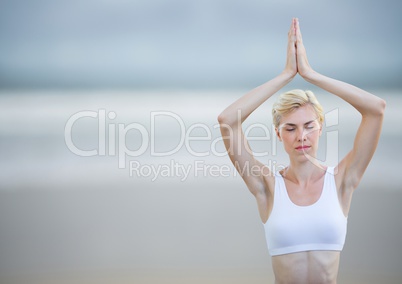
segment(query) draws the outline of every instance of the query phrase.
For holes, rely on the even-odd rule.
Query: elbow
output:
[[[386,105],[386,101],[383,99],[379,99],[379,101],[377,111],[380,116],[383,116],[385,111]]]
[[[385,112],[386,105],[386,101],[385,100],[381,98],[377,98],[376,100],[372,102],[370,108],[367,109],[365,113],[361,113],[364,115],[380,117],[383,117]]]
[[[382,110],[384,113],[386,106],[386,101],[383,99],[381,99]]]
[[[230,120],[228,117],[228,116],[222,113],[217,117],[217,119],[220,125],[221,124],[225,124],[229,125],[232,124],[231,118]]]
[[[218,121],[221,129],[221,131],[223,131],[225,132],[230,130],[231,129],[235,128],[238,122],[234,120],[227,116],[220,114],[217,118]]]
[[[237,115],[225,110],[218,115],[217,119],[220,125],[224,125],[234,127],[235,125],[238,126],[242,124],[243,123],[243,119]]]
[[[364,111],[360,111],[361,115],[365,117],[373,117],[382,119],[384,116],[386,105],[386,101],[380,98],[377,98],[377,99],[371,102],[370,103]]]
[[[221,115],[218,115],[217,119],[220,124],[224,123],[225,119],[225,118],[223,114],[219,114]]]

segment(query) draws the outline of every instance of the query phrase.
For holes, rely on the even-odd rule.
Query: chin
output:
[[[297,153],[297,155],[294,155],[294,158],[299,162],[305,162],[313,160],[317,160],[316,156],[318,156],[314,153],[312,154],[305,152],[307,153]]]

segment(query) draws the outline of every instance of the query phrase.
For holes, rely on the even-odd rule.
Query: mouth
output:
[[[304,151],[312,147],[310,146],[302,145],[304,146],[299,146],[295,148],[296,150],[300,151]]]

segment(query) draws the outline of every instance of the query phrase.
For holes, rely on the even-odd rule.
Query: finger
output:
[[[292,21],[288,34],[289,43],[294,43],[296,40],[296,18],[293,18]]]
[[[295,31],[295,20],[293,17],[288,34],[289,38],[290,38]]]
[[[298,42],[302,42],[302,35],[300,29],[300,27],[298,17],[295,22],[296,22],[296,39]]]

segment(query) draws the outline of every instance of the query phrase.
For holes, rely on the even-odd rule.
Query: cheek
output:
[[[315,142],[318,144],[318,142],[320,137],[320,133],[319,131],[315,131],[311,133],[310,133],[307,135],[310,141]]]
[[[294,141],[294,137],[293,137],[292,133],[288,133],[284,132],[285,133],[281,133],[282,142],[285,144],[287,144]]]

